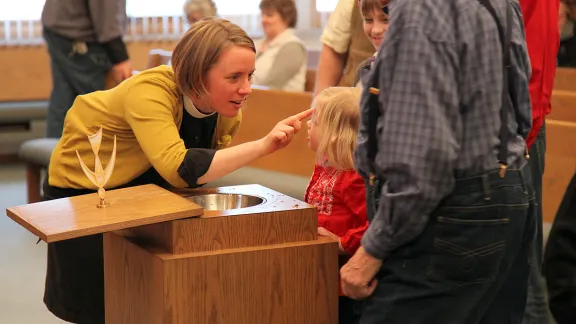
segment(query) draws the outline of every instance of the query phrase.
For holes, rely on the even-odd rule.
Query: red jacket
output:
[[[532,73],[529,85],[530,96],[532,105],[532,117],[533,125],[527,139],[527,144],[529,148],[534,141],[543,124],[545,116],[551,112],[551,96],[553,88],[556,69],[556,62],[560,40],[558,24],[559,0],[520,0],[521,9],[523,14],[529,56],[531,61]]]
[[[323,227],[327,230],[337,235],[341,238],[341,245],[348,255],[352,256],[361,245],[361,238],[368,225],[366,214],[366,202],[365,185],[363,179],[353,170],[348,170],[344,171],[319,165],[315,165],[313,174],[308,185],[305,195],[305,202],[315,206],[318,213],[318,226]]]
[[[361,244],[361,239],[369,224],[366,215],[366,193],[364,181],[355,170],[344,171],[319,165],[315,165],[313,173],[305,193],[305,202],[315,206],[318,213],[318,226],[324,228],[340,237],[341,244],[347,255],[339,258],[340,267],[354,254]],[[340,284],[339,286],[339,295],[343,296]]]

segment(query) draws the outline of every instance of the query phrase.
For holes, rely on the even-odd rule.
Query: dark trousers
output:
[[[576,323],[576,250],[574,247],[576,246],[576,174],[574,174],[565,192],[561,203],[556,214],[545,251],[544,266],[544,272],[546,279],[550,310],[558,324],[571,324]]]
[[[531,271],[528,289],[528,298],[523,323],[526,324],[545,324],[549,323],[550,316],[548,306],[545,282],[542,271],[543,243],[543,235],[542,188],[542,182],[545,165],[546,139],[546,129],[544,124],[539,132],[535,141],[531,146],[529,150],[530,156],[529,163],[532,174],[533,183],[537,205],[536,230],[535,239],[532,252],[534,261]]]
[[[343,296],[339,296],[339,312],[338,317],[339,319],[338,324],[358,324],[360,319],[361,313],[361,308],[362,302],[354,300],[350,298]]]
[[[519,170],[509,170],[503,179],[499,177],[497,171],[474,177],[457,180],[452,194],[444,200],[431,216],[428,224],[421,235],[412,242],[396,250],[385,260],[377,277],[378,283],[375,292],[365,302],[360,324],[490,324],[521,323],[525,309],[532,248],[535,231],[536,206],[529,167]]]
[[[52,90],[50,98],[47,119],[47,137],[56,138],[61,137],[66,114],[73,103],[77,96],[100,90],[104,90],[107,73],[110,69],[112,65],[106,53],[101,45],[97,44],[88,44],[86,53],[76,53],[73,49],[73,45],[74,41],[59,35],[49,30],[45,29],[43,35],[49,52],[52,77]]]
[[[59,318],[72,323],[85,324],[101,324],[105,323],[103,240],[102,234],[88,236],[61,241],[48,244],[47,269],[45,286],[44,301],[49,311]],[[49,200],[91,193],[89,190],[62,189],[49,186],[45,180],[44,185],[44,200]]]

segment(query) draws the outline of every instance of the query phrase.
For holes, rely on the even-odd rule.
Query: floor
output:
[[[20,324],[37,323],[48,324],[67,323],[56,318],[47,311],[42,301],[44,286],[44,281],[46,262],[46,244],[42,242],[36,244],[37,238],[5,215],[5,208],[26,203],[25,178],[25,168],[21,165],[0,165],[0,247],[0,263],[0,323]]]
[[[26,203],[25,180],[25,168],[21,165],[13,165],[0,165],[0,247],[0,307],[0,323],[20,324],[37,323],[47,324],[64,323],[47,311],[42,301],[46,261],[46,245],[43,241],[36,244],[37,238],[5,216],[5,208]],[[293,177],[265,171],[246,168],[232,174],[225,178],[212,184],[212,186],[223,186],[244,183],[258,183],[274,190],[280,191],[301,200],[307,183],[306,177]],[[545,234],[549,232],[549,226],[545,225]]]

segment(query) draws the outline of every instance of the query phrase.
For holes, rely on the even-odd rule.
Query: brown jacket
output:
[[[363,19],[359,7],[355,4],[352,12],[351,25],[351,39],[347,54],[347,58],[342,77],[338,86],[355,86],[356,82],[355,81],[358,66],[365,60],[369,58],[374,54],[375,50],[374,46],[370,42],[363,30]]]

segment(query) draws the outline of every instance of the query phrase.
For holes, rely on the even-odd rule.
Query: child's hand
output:
[[[318,227],[318,235],[325,237],[328,237],[338,241],[338,245],[340,254],[347,254],[345,250],[343,248],[341,244],[341,240],[340,237],[333,233],[329,231],[322,227]]]

